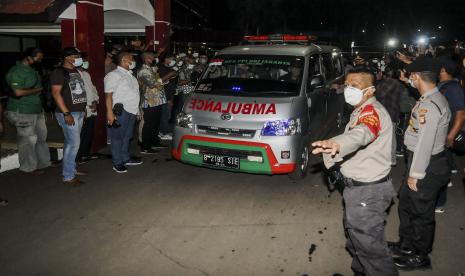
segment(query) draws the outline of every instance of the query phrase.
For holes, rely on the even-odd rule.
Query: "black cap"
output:
[[[439,58],[440,66],[441,70],[443,67],[445,71],[450,75],[454,76],[457,74],[458,68],[458,64],[454,61],[449,58]]]
[[[80,55],[81,53],[77,48],[73,47],[67,47],[62,50],[61,56],[63,59],[69,56],[76,55]]]
[[[411,63],[406,66],[406,70],[411,73],[412,72],[432,72],[438,74],[439,74],[441,67],[440,63],[435,59],[426,57],[420,57],[422,58],[418,58]]]

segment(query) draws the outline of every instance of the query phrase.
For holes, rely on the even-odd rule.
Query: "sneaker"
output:
[[[415,254],[411,254],[402,257],[394,258],[394,263],[399,270],[405,270],[409,271],[416,270],[422,270],[431,269],[431,262],[428,256],[424,256]]]
[[[90,158],[86,156],[84,156],[79,159],[77,161],[78,164],[84,164],[89,162],[90,160]]]
[[[448,187],[453,187],[453,183],[450,181],[447,186]]]
[[[143,161],[138,159],[136,159],[132,158],[126,162],[125,165],[126,166],[135,166],[143,164]]]
[[[144,149],[139,152],[142,154],[149,155],[156,154],[159,152],[153,149]]]
[[[441,214],[445,212],[445,208],[443,207],[436,207],[435,209],[435,213]]]
[[[396,151],[396,157],[404,157],[404,153],[401,151]]]
[[[388,241],[387,243],[388,247],[390,250],[393,257],[399,257],[414,253],[413,252],[413,250],[406,247],[400,242],[390,242]]]
[[[173,138],[172,139],[172,134],[166,134],[162,135],[161,137],[158,137],[162,140],[172,140]]]
[[[114,166],[113,169],[115,172],[122,174],[122,173],[126,173],[128,172],[127,168],[123,165],[119,166]]]

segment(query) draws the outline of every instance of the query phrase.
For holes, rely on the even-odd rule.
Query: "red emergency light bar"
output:
[[[269,37],[269,36],[262,35],[260,36],[245,36],[244,35],[243,40],[254,41],[265,41],[270,40]]]
[[[248,41],[284,41],[305,42],[317,40],[315,36],[307,35],[258,35],[256,36],[245,36],[244,35],[243,40]]]

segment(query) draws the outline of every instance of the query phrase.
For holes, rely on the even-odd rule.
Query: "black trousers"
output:
[[[403,245],[414,250],[417,254],[426,255],[431,252],[434,239],[435,229],[435,212],[436,200],[439,192],[449,181],[451,174],[451,169],[446,150],[442,153],[432,156],[430,163],[426,171],[426,175],[424,179],[418,180],[417,186],[418,192],[410,190],[406,182],[402,184],[400,191],[399,204],[398,210],[400,219],[399,234],[401,241]],[[408,168],[410,169],[413,153],[409,151],[408,164]]]
[[[144,124],[142,130],[142,149],[145,150],[151,149],[152,145],[159,143],[159,139],[158,136],[160,129],[161,118],[162,112],[162,105],[159,106],[146,108],[143,109]]]
[[[81,139],[80,145],[76,158],[76,160],[78,160],[85,156],[89,156],[91,151],[95,122],[96,116],[90,116],[84,120],[84,124],[81,130],[80,140]]]
[[[346,247],[353,257],[352,268],[355,272],[359,272],[364,273],[368,276],[375,276],[379,275],[388,276],[397,276],[398,272],[394,264],[393,259],[385,241],[384,232],[387,210],[390,206],[395,196],[394,188],[391,180],[384,183],[357,187],[346,187],[343,192],[344,204],[345,208],[344,213],[344,224],[347,240]]]

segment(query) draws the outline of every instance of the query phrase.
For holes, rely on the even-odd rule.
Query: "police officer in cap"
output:
[[[396,268],[384,237],[384,229],[386,217],[386,211],[390,206],[395,195],[395,191],[390,177],[391,163],[391,155],[393,128],[390,116],[387,111],[375,98],[374,76],[372,72],[364,67],[357,67],[346,74],[344,94],[347,103],[355,107],[344,133],[329,140],[313,142],[313,154],[323,153],[324,165],[329,169],[340,167],[345,187],[343,195],[345,205],[344,222],[347,239],[347,247],[353,257],[352,268],[356,275],[381,275],[385,276],[398,275]]]
[[[435,228],[435,204],[439,190],[447,184],[451,174],[451,169],[446,152],[446,141],[451,114],[447,100],[438,90],[436,85],[440,69],[439,63],[430,58],[420,58],[407,66],[406,70],[410,72],[409,84],[418,89],[421,96],[412,111],[409,126],[405,134],[404,142],[408,150],[408,178],[407,183],[403,183],[400,190],[399,211],[400,224],[399,229],[400,242],[394,243],[389,243],[397,268],[405,270],[410,270],[430,268],[431,264],[428,255],[432,250]]]

